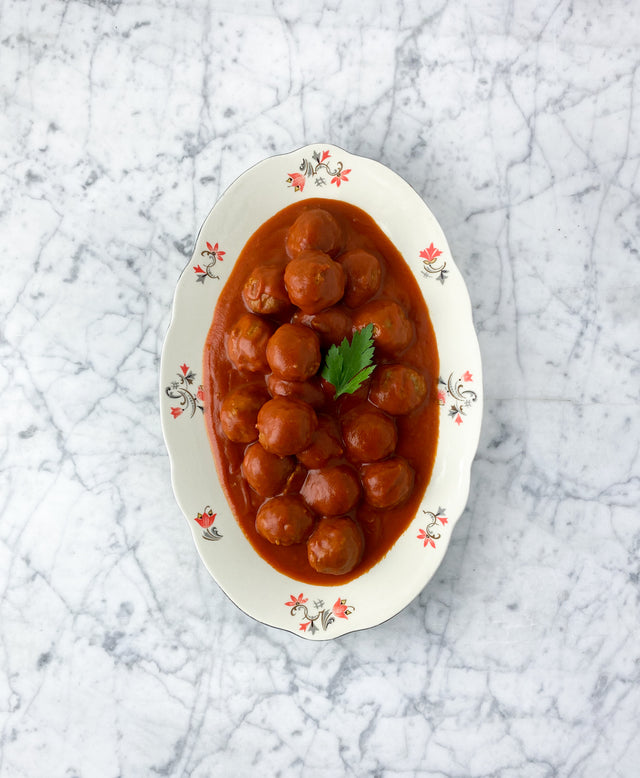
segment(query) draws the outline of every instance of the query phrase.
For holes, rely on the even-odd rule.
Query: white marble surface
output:
[[[0,776],[98,776],[637,776],[640,762],[639,446],[640,434],[640,183],[640,10],[636,1],[353,3],[252,2],[0,0],[0,427]],[[468,507],[456,528],[449,553],[435,578],[406,611],[377,628],[318,645],[257,624],[228,601],[202,567],[171,491],[168,460],[159,428],[157,373],[174,287],[201,221],[222,191],[247,167],[270,154],[326,140],[390,165],[419,191],[439,218],[470,289],[485,368],[485,418]]]

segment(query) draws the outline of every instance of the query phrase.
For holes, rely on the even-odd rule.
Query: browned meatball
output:
[[[246,372],[268,372],[269,369],[266,356],[267,343],[273,332],[272,326],[264,320],[253,314],[244,314],[234,325],[229,334],[227,342],[227,353],[232,363],[238,370]]]
[[[302,382],[314,375],[318,371],[321,360],[319,338],[312,330],[300,324],[282,324],[268,341],[266,352],[267,360],[271,369],[276,376],[286,380]]]
[[[302,251],[308,249],[318,249],[333,256],[340,250],[343,240],[342,230],[332,215],[323,209],[316,208],[305,211],[298,217],[288,231],[285,245],[288,256],[293,259]]]
[[[317,417],[312,407],[306,403],[293,399],[281,397],[277,397],[265,403],[258,414],[257,423],[260,444],[269,452],[281,456],[286,456],[296,454],[308,447],[311,442],[313,434],[317,426]]]
[[[345,309],[335,306],[314,314],[309,314],[299,311],[293,317],[292,321],[310,328],[318,334],[321,346],[326,348],[334,344],[340,344],[345,337],[350,337],[352,330],[352,319]]]
[[[373,323],[373,336],[376,347],[390,354],[398,353],[404,350],[412,341],[414,332],[412,324],[403,308],[398,303],[388,300],[374,300],[361,306],[353,315],[354,330],[362,330],[368,323]]]
[[[249,484],[261,497],[271,497],[281,492],[289,477],[293,473],[295,466],[294,460],[288,457],[280,457],[265,450],[257,441],[246,449],[242,465],[242,473]]]
[[[325,396],[321,384],[321,379],[318,377],[314,377],[308,381],[301,382],[295,381],[287,381],[271,373],[267,379],[267,386],[270,394],[274,397],[279,396],[302,400],[315,408],[321,407],[325,401]]]
[[[312,469],[320,468],[327,464],[330,459],[341,456],[343,452],[340,435],[336,421],[332,418],[327,416],[321,415],[318,419],[318,427],[313,436],[311,444],[308,448],[301,452],[297,456],[298,460],[304,464],[307,468]]]
[[[227,438],[234,442],[248,443],[257,439],[258,433],[256,426],[259,410],[269,398],[264,385],[250,384],[237,387],[229,392],[222,401],[220,412],[220,421],[222,429]]]
[[[260,265],[252,270],[242,290],[242,296],[246,306],[255,313],[266,315],[276,315],[281,314],[289,310],[291,306],[284,283],[284,267],[275,265]]]
[[[313,525],[313,516],[302,500],[298,495],[284,495],[267,500],[258,510],[256,518],[256,529],[258,533],[272,544],[287,546],[302,542],[309,534]]]
[[[393,420],[370,405],[364,405],[349,411],[341,420],[342,433],[347,455],[350,460],[356,462],[373,462],[384,458],[394,451],[397,443],[397,431]]]
[[[359,500],[361,491],[359,478],[353,469],[347,465],[339,465],[310,471],[301,490],[301,494],[305,501],[316,513],[326,516],[334,516],[348,512]]]
[[[344,296],[345,304],[353,308],[361,306],[376,294],[380,286],[382,275],[380,263],[377,257],[362,249],[354,249],[341,255],[337,260],[342,266],[346,274],[346,284]]]
[[[345,284],[345,275],[341,266],[322,251],[309,250],[301,253],[287,264],[284,275],[285,285],[291,301],[305,313],[312,314],[317,313],[337,303],[343,296]]]
[[[374,372],[369,394],[370,401],[385,412],[394,415],[402,415],[407,414],[416,409],[425,399],[427,392],[427,383],[423,375],[411,367],[402,365],[384,365],[378,367]]]
[[[308,562],[319,573],[338,575],[350,572],[361,560],[364,548],[364,542],[361,530],[349,517],[331,517],[321,519],[307,542]]]
[[[386,509],[398,506],[409,497],[413,488],[415,474],[413,469],[403,458],[393,457],[385,461],[364,465],[361,470],[362,482],[366,500],[373,508]]]

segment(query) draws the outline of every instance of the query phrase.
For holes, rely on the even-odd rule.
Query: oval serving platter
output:
[[[198,234],[192,258],[177,282],[171,322],[164,344],[160,370],[160,411],[163,431],[170,458],[173,488],[204,564],[221,588],[241,610],[261,622],[315,640],[324,640],[377,625],[398,613],[419,594],[435,573],[444,556],[455,525],[467,502],[471,466],[479,440],[482,412],[481,358],[467,288],[454,262],[442,229],[422,199],[402,178],[378,162],[351,154],[333,145],[318,143],[262,161],[239,177],[217,201]],[[234,518],[218,478],[205,427],[203,409],[202,353],[217,299],[246,241],[263,222],[291,203],[312,196],[348,201],[369,213],[396,246],[415,275],[428,307],[437,340],[440,365],[438,400],[440,405],[439,438],[433,473],[418,513],[385,558],[362,576],[340,587],[306,585],[276,571],[256,553]]]

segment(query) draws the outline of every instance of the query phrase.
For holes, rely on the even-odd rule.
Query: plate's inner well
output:
[[[308,199],[284,208],[254,233],[239,256],[217,302],[203,357],[205,419],[219,477],[238,523],[258,554],[283,574],[306,583],[331,586],[354,579],[377,563],[389,550],[415,516],[432,472],[438,437],[439,410],[437,385],[439,369],[436,339],[424,298],[413,274],[393,244],[365,212],[349,203],[324,199]],[[334,399],[335,387],[320,375],[337,381],[336,362],[345,357],[343,338],[354,345],[353,336],[372,323],[374,373],[356,390]],[[362,556],[352,569],[345,571],[342,556],[350,551]],[[340,531],[356,528],[358,539],[340,538]],[[282,414],[295,411],[300,413],[288,428]],[[332,367],[326,355],[333,345],[339,350]]]

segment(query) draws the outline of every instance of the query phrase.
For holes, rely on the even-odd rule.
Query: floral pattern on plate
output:
[[[173,380],[169,385],[165,387],[165,393],[171,399],[180,401],[179,406],[172,406],[170,410],[171,415],[175,420],[185,412],[190,411],[190,417],[194,416],[196,409],[204,412],[204,390],[203,385],[199,385],[196,390],[194,384],[195,384],[196,374],[186,363],[183,363],[176,374],[178,380]]]
[[[354,606],[348,605],[346,599],[338,598],[331,608],[326,608],[323,599],[316,599],[313,604],[316,613],[311,612],[307,606],[308,598],[304,597],[302,592],[298,596],[290,595],[290,599],[284,605],[291,608],[291,616],[302,617],[299,627],[299,631],[307,632],[312,635],[319,631],[317,621],[325,632],[330,625],[334,623],[336,618],[347,619],[355,610]]]
[[[202,538],[207,540],[216,541],[222,539],[222,536],[216,527],[213,526],[217,514],[213,512],[208,504],[204,509],[202,513],[198,512],[197,516],[193,520],[203,528]]]
[[[436,541],[440,539],[441,534],[433,531],[438,527],[438,522],[443,526],[447,524],[448,520],[445,514],[445,508],[439,507],[435,513],[425,510],[422,511],[430,519],[425,529],[420,528],[416,537],[423,542],[424,547],[436,548]]]
[[[213,246],[210,242],[206,242],[207,249],[201,252],[201,256],[209,258],[206,264],[204,270],[200,264],[192,267],[196,274],[196,283],[204,283],[207,278],[210,278],[219,280],[219,276],[215,275],[213,271],[217,261],[222,261],[226,252],[219,249],[219,244],[216,242]]]
[[[463,416],[466,416],[473,403],[477,401],[478,397],[477,393],[473,390],[469,388],[465,388],[465,384],[473,382],[473,376],[468,370],[458,379],[454,380],[454,373],[451,373],[447,381],[439,377],[438,401],[441,406],[447,405],[447,397],[451,398],[452,403],[448,411],[448,416],[453,419],[459,427],[463,422]]]
[[[428,278],[434,277],[443,285],[449,272],[446,268],[446,260],[440,258],[443,252],[434,246],[432,241],[429,246],[418,253],[422,259],[423,263],[422,275]]]
[[[345,169],[341,161],[334,163],[328,161],[332,155],[327,149],[321,152],[314,151],[311,156],[311,160],[304,157],[299,167],[299,172],[289,173],[286,181],[295,192],[303,191],[307,180],[313,180],[316,186],[320,187],[327,184],[327,177],[331,178],[330,183],[335,185],[339,188],[342,183],[350,181],[347,175],[351,173],[351,169]]]

